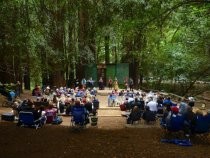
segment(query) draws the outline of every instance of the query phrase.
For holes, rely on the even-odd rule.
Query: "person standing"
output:
[[[16,86],[16,91],[15,92],[17,97],[20,97],[21,89],[21,85],[20,81],[17,81]]]
[[[85,78],[83,78],[81,82],[82,88],[86,89],[86,82],[87,82]]]
[[[94,82],[91,76],[89,80],[89,85],[92,90],[94,86]]]
[[[113,87],[115,91],[118,91],[119,87],[118,86],[118,81],[116,77],[115,80],[113,84]]]
[[[132,78],[129,79],[129,83],[130,91],[132,91],[133,90],[134,82]]]
[[[112,79],[110,78],[109,77],[108,85],[109,89],[112,89],[113,83]]]
[[[124,85],[126,91],[128,88],[128,81],[127,76],[124,80]]]
[[[101,78],[100,76],[99,83],[99,89],[102,90],[104,89],[103,82],[102,76]]]

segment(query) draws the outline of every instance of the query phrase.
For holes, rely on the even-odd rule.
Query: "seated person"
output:
[[[138,106],[140,110],[144,110],[144,104],[142,104],[142,102],[136,97],[134,101],[134,106]]]
[[[124,104],[124,105],[126,109],[126,110],[130,111],[131,109],[131,105],[128,101],[128,98],[126,98],[123,104]]]
[[[47,108],[45,110],[45,114],[47,118],[46,123],[52,123],[52,121],[56,118],[57,114],[57,110],[58,109],[54,108],[53,107],[52,101]]]
[[[108,96],[108,106],[111,106],[112,99],[112,95],[111,92]]]
[[[95,96],[92,101],[94,109],[98,109],[99,107],[99,101]]]
[[[50,91],[51,91],[49,86],[47,86],[44,90],[44,94],[46,95],[50,95]]]
[[[158,96],[157,101],[157,113],[159,114],[163,114],[164,112],[163,99],[161,96]]]
[[[71,115],[71,109],[73,105],[74,107],[75,103],[75,99],[73,98],[71,98],[71,100],[67,106],[66,108],[66,112],[65,110],[66,115]]]
[[[10,91],[8,97],[8,101],[14,102],[13,101],[15,100],[16,96],[15,92],[14,91]]]
[[[76,93],[75,97],[84,97],[85,95],[84,91],[80,90]]]
[[[77,100],[76,99],[75,104],[76,105],[72,106],[71,111],[73,117],[73,121],[77,124],[84,123],[84,124],[88,124],[89,122],[89,116],[86,108],[82,105],[81,105],[79,100]],[[79,114],[81,115],[78,115]]]
[[[27,108],[22,111],[32,112],[34,116],[34,120],[36,120],[40,118],[41,117],[41,113],[38,111],[39,110],[35,108],[33,102],[33,100],[32,102],[29,98],[28,100],[28,104]]]
[[[170,110],[168,109],[170,109],[173,103],[172,102],[170,97],[166,97],[168,98],[164,99],[162,103],[164,107],[166,107],[169,112]]]
[[[189,100],[188,104],[190,107],[194,107],[195,103],[195,99],[193,97],[189,97],[188,100]]]
[[[139,108],[143,111],[145,108],[145,102],[142,96],[140,96],[140,101],[139,101],[141,104],[141,108]]]
[[[84,105],[88,112],[91,113],[92,113],[93,110],[93,106],[90,100],[88,99],[87,99],[85,104]]]
[[[156,121],[156,114],[154,112],[150,111],[150,109],[147,105],[145,108],[145,112],[144,110],[142,118],[146,121],[144,122],[148,123]]]
[[[192,107],[188,106],[187,109],[187,110],[184,116],[185,121],[184,122],[184,126],[187,131],[188,129],[188,133],[190,133],[190,129],[194,129],[196,121],[196,114],[193,112]]]
[[[166,118],[166,128],[170,131],[175,131],[184,130],[184,118],[179,112],[179,111],[178,107],[174,106],[173,107],[172,105],[171,110]]]
[[[184,116],[187,112],[189,106],[187,102],[187,100],[184,96],[184,98],[180,99],[182,100],[178,99],[180,100],[179,103],[180,101],[179,106],[179,113],[183,115]]]
[[[97,91],[95,87],[93,87],[93,88],[90,92],[90,93],[92,96],[96,96],[97,95]]]
[[[155,113],[157,113],[157,109],[158,111],[157,106],[158,104],[157,103],[154,99],[153,97],[150,97],[148,101],[149,101],[146,106],[148,106],[150,110],[151,111]]]
[[[34,120],[36,120],[40,119],[41,123],[44,124],[46,119],[45,116],[42,116],[42,110],[41,110],[37,108],[36,109],[33,103],[29,98],[27,101],[27,106],[22,110],[20,111],[28,112],[32,112],[33,114]],[[17,125],[20,125],[21,123],[19,119]]]
[[[49,104],[49,102],[47,98],[45,97],[44,96],[41,100],[41,105],[45,107],[47,107]]]
[[[41,96],[42,94],[40,86],[36,85],[32,92],[32,96]]]
[[[201,110],[197,110],[195,114],[196,115],[195,124],[194,128],[192,128],[192,133],[205,133],[210,131],[210,113],[206,113],[208,114],[206,115],[205,116]]]
[[[119,96],[123,96],[124,94],[124,90],[122,90],[119,92]]]
[[[28,110],[26,109],[30,108],[30,104],[34,105],[33,104],[32,102],[31,104],[32,101],[28,99],[24,99],[26,100],[23,100],[17,108],[18,113],[21,111]]]
[[[108,96],[108,106],[115,106],[117,98],[116,94],[113,92]]]
[[[18,117],[19,113],[19,109],[18,109],[21,104],[22,104],[22,100],[18,99],[15,99],[12,109],[13,109],[13,115],[14,113],[16,120]]]
[[[64,94],[61,94],[60,98],[59,99],[58,106],[59,112],[58,110],[59,113],[64,114],[65,110],[65,104],[66,98]]]
[[[140,120],[141,116],[141,112],[138,106],[134,106],[134,108],[132,109],[130,114],[127,119],[127,123],[129,124],[133,124],[134,121],[136,121]]]
[[[125,97],[127,97],[130,98],[128,97],[133,98],[134,97],[134,93],[131,91],[127,90],[125,94]]]

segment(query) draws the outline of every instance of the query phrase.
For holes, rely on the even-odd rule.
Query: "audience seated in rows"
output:
[[[176,106],[172,106],[170,111],[168,111],[167,116],[163,117],[162,121],[161,122],[161,126],[165,127],[168,130],[174,132],[179,131],[183,131],[185,134],[185,136],[189,136],[193,134],[195,134],[206,133],[210,131],[210,115],[208,112],[205,116],[201,110],[198,110],[194,113],[192,109],[192,107],[185,103],[181,103],[183,106],[184,104],[184,111],[182,108],[181,110]]]

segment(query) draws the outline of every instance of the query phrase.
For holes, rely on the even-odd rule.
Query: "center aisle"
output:
[[[98,111],[98,128],[105,129],[118,129],[125,128],[125,117],[123,117],[121,116],[121,112],[119,107],[108,107],[108,94],[111,93],[111,90],[106,89],[104,90],[98,90],[98,93],[97,98],[99,99],[100,103],[100,107]]]

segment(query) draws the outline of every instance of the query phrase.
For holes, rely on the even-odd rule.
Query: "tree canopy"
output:
[[[0,81],[4,83],[7,82],[15,82],[19,80],[25,83],[25,88],[30,89],[30,83],[48,84],[60,86],[65,84],[70,80],[77,78],[82,79],[82,66],[88,64],[93,63],[97,64],[102,63],[110,64],[111,63],[126,62],[134,65],[135,69],[131,75],[136,85],[140,79],[140,85],[143,85],[143,81],[150,82],[152,77],[153,84],[153,88],[161,89],[161,83],[167,82],[184,84],[184,89],[182,86],[182,94],[187,93],[197,81],[209,81],[210,67],[210,1],[206,0],[124,0],[34,0],[1,0],[0,5],[0,51],[1,55],[0,64]]]

